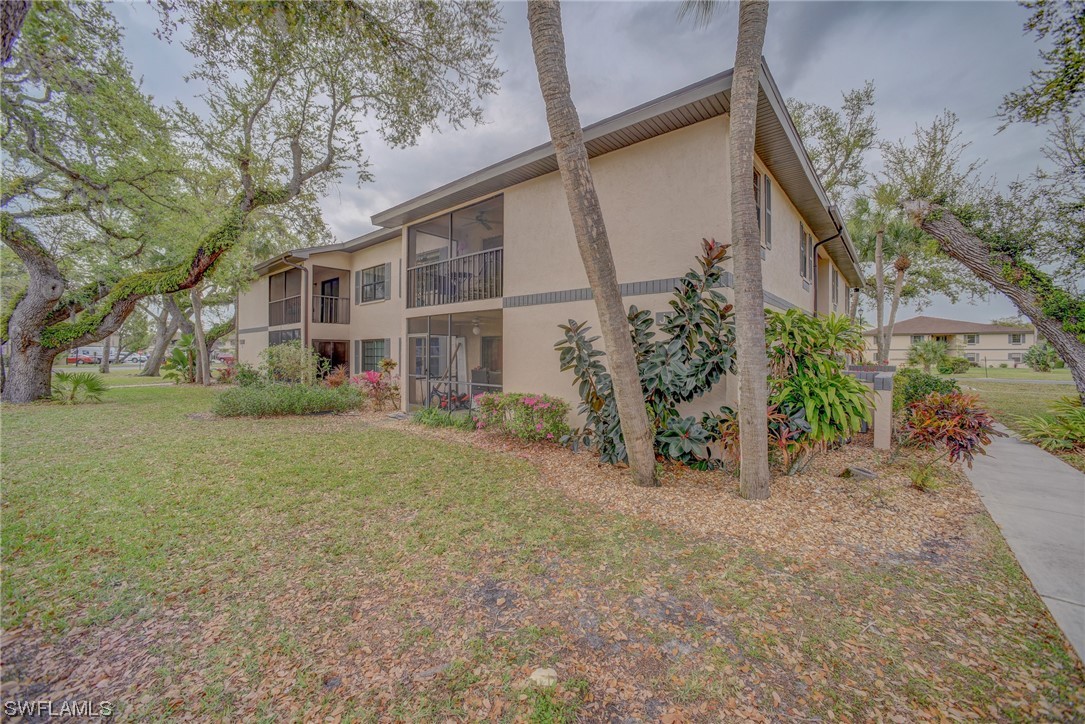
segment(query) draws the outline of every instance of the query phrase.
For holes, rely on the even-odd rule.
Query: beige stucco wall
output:
[[[253,281],[247,290],[239,294],[237,315],[238,321],[238,339],[239,343],[238,354],[238,361],[254,365],[259,364],[259,355],[267,347],[268,337],[268,301],[269,297],[268,276],[264,275]]]
[[[719,117],[592,159],[591,164],[621,284],[681,277],[694,265],[703,238],[730,239],[728,117]],[[588,287],[559,174],[553,173],[504,189],[504,298]],[[340,339],[353,340],[371,338],[391,338],[393,356],[403,367],[407,353],[407,318],[433,314],[466,313],[503,308],[501,298],[415,309],[406,309],[403,278],[407,231],[399,238],[353,254],[314,254],[305,264],[350,269],[349,293],[353,296],[353,272],[379,263],[392,263],[391,300],[352,306],[350,325],[311,325],[309,339]],[[570,319],[587,320],[598,330],[594,302],[584,301],[509,307],[503,310],[504,388],[508,391],[543,392],[576,401],[570,375],[558,370],[558,356],[552,347],[561,335],[557,325]],[[766,291],[787,303],[812,312],[814,285],[804,288],[799,268],[800,215],[773,178],[772,245],[764,251],[763,274]],[[669,294],[643,294],[626,297],[626,303],[658,312],[668,310]],[[698,410],[736,402],[724,379],[712,397],[690,406]],[[258,300],[242,306],[266,319],[267,281]],[[824,278],[818,291],[830,298],[829,259],[822,248]],[[842,279],[838,312],[845,310],[846,290]],[[242,311],[242,327],[256,326],[247,320],[249,313]],[[733,301],[733,289],[722,289],[724,295]],[[761,173],[769,173],[760,159],[756,160]],[[248,354],[257,344],[248,342]]]
[[[1013,366],[1014,362],[1010,358],[1010,354],[1019,354],[1023,356],[1030,346],[1036,343],[1036,332],[1031,329],[1021,329],[1024,336],[1024,343],[1015,345],[1009,343],[1009,332],[979,333],[978,344],[966,344],[965,334],[947,335],[951,353],[960,355],[975,354],[979,356],[978,365],[997,366],[1004,363]],[[904,364],[907,360],[908,352],[912,344],[911,335],[893,335],[891,339],[889,360],[889,364]],[[868,355],[872,360],[876,355],[877,348],[873,337],[867,337],[867,347]],[[924,335],[928,340],[933,335]]]

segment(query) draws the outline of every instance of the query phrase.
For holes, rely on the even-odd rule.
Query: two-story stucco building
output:
[[[894,324],[890,341],[888,364],[899,365],[907,361],[909,350],[914,344],[929,340],[945,342],[950,354],[966,357],[972,364],[980,366],[996,366],[1003,364],[1014,366],[1022,364],[1028,348],[1037,342],[1036,330],[1030,326],[1016,326],[980,323],[926,316],[917,316]],[[872,358],[877,357],[876,328],[863,333],[867,339],[867,349]]]
[[[597,330],[595,307],[578,250],[552,147],[548,142],[372,216],[377,230],[340,244],[293,251],[258,265],[259,277],[238,300],[239,360],[256,364],[267,345],[296,338],[355,373],[374,368],[383,356],[399,362],[405,408],[462,400],[486,390],[529,391],[576,399],[569,374],[560,372],[554,344],[562,336],[557,325],[571,319],[591,321]],[[703,238],[730,240],[729,114],[730,70],[584,128],[585,140],[626,303],[663,313],[676,280],[693,266]],[[757,125],[755,187],[761,232],[766,307],[846,314],[849,289],[863,283],[855,252],[837,210],[831,207],[767,69],[763,67]],[[725,382],[711,404],[733,400]]]

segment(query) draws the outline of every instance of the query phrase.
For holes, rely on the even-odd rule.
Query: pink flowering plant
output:
[[[531,441],[548,441],[559,442],[569,431],[567,420],[569,405],[563,400],[546,395],[522,393],[486,393],[475,397],[475,410],[476,427],[481,430],[493,430]]]
[[[373,408],[377,410],[398,409],[400,398],[400,390],[398,379],[394,374],[397,364],[394,360],[385,358],[380,363],[380,370],[369,370],[360,375],[351,378],[351,384],[360,387],[367,396]]]

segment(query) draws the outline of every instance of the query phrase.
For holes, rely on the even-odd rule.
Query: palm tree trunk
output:
[[[738,39],[731,91],[730,144],[731,215],[735,286],[736,326],[741,467],[740,472],[740,494],[746,499],[767,499],[770,493],[766,412],[768,398],[764,300],[760,238],[752,184],[761,55],[767,23],[768,3],[763,0],[741,0],[739,10]]]
[[[875,239],[875,282],[876,332],[875,337],[877,345],[878,363],[884,363],[888,360],[890,339],[886,335],[884,321],[884,289],[885,285],[884,270],[884,230],[878,228]]]
[[[579,117],[572,99],[567,69],[559,3],[555,0],[528,0],[528,17],[535,60],[549,127],[580,253],[598,311],[624,441],[635,482],[643,486],[658,485],[655,473],[654,434],[649,424],[626,312],[619,290],[613,258],[590,168]]]

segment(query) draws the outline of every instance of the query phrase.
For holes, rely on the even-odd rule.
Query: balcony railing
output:
[[[273,301],[269,302],[269,325],[274,326],[300,323],[301,319],[301,298],[299,294],[298,296],[288,297],[281,300]]]
[[[408,307],[414,308],[493,298],[502,296],[503,278],[503,249],[498,248],[408,269],[407,280]]]
[[[349,316],[350,310],[350,298],[315,295],[313,296],[312,321],[316,323],[337,324],[348,324],[350,320]]]

